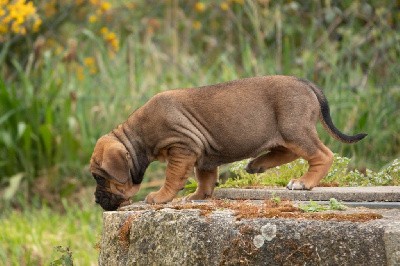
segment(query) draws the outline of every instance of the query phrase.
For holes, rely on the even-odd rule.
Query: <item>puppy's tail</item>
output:
[[[358,134],[350,136],[343,133],[334,125],[330,115],[330,109],[326,98],[323,93],[320,89],[310,82],[306,80],[300,80],[305,83],[310,87],[317,97],[320,105],[320,121],[324,127],[332,137],[342,142],[347,143],[354,143],[359,141],[367,136],[367,134],[363,133]]]

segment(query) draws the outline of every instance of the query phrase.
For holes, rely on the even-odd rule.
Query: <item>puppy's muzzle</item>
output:
[[[112,193],[102,189],[101,189],[98,185],[94,194],[95,196],[95,202],[99,204],[104,210],[109,211],[113,211],[117,209],[125,200],[122,196],[118,195]]]

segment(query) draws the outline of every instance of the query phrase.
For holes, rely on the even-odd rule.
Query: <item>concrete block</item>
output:
[[[222,207],[213,201],[190,205],[178,203],[162,205],[153,205],[137,204],[125,207],[121,211],[104,212],[103,217],[104,226],[99,261],[99,265],[371,265],[400,265],[400,210],[371,210],[363,208],[352,209],[342,212],[335,219],[337,212],[333,212],[333,219],[319,219],[319,214],[308,216],[301,213],[294,218],[281,218],[279,214],[275,217],[263,218],[262,214],[249,217],[239,214],[237,208]],[[243,206],[242,210],[255,205],[264,206],[262,201],[231,201],[227,206]],[[347,215],[355,215],[359,213],[372,218],[367,222],[352,222],[341,219]]]

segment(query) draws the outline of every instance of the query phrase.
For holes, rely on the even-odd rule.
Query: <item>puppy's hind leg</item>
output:
[[[318,185],[321,179],[326,176],[333,162],[333,154],[329,148],[327,148],[319,139],[312,144],[310,143],[306,148],[302,145],[294,144],[289,145],[292,151],[296,153],[308,161],[309,165],[309,169],[303,176],[298,179],[293,179],[288,183],[287,188],[293,190],[308,190]]]
[[[257,173],[261,173],[271,168],[284,164],[291,162],[298,158],[299,156],[288,149],[281,146],[273,148],[270,152],[261,155],[257,157],[249,162],[245,169],[249,174]]]
[[[198,181],[198,186],[195,192],[187,197],[188,200],[201,200],[206,199],[212,196],[217,181],[218,175],[218,167],[215,168],[210,170],[204,170],[196,168],[195,171],[196,177]]]
[[[195,163],[197,158],[194,153],[188,150],[180,148],[172,148],[168,150],[167,161],[166,177],[164,185],[160,189],[159,191],[149,193],[145,200],[148,203],[165,203],[171,201],[184,186],[188,177],[193,170]]]

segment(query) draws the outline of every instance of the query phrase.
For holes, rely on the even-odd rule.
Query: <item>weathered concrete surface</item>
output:
[[[340,201],[367,202],[379,201],[384,202],[400,202],[400,186],[382,186],[380,187],[316,187],[309,191],[293,190],[289,190],[285,188],[271,188],[249,189],[226,188],[216,189],[214,193],[214,198],[229,199],[268,199],[275,196],[292,200],[303,201],[307,201],[311,200],[318,201],[327,201],[331,198],[334,198]]]
[[[400,265],[400,210],[378,210],[384,218],[367,222],[350,222],[265,218],[238,220],[232,211],[228,209],[214,211],[205,216],[198,210],[189,209],[181,210],[172,209],[167,207],[157,210],[141,205],[126,206],[123,211],[104,212],[103,217],[104,226],[99,261],[99,265],[380,265]],[[370,211],[365,209],[352,209],[347,212]]]

